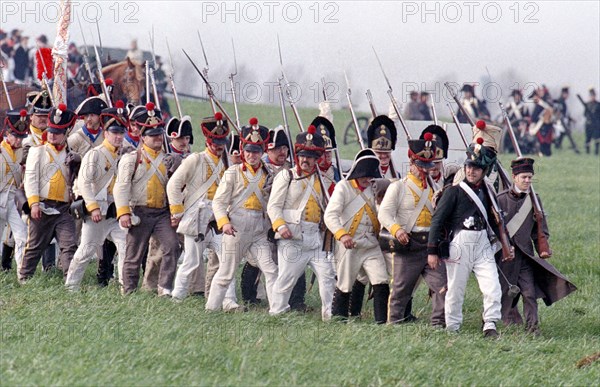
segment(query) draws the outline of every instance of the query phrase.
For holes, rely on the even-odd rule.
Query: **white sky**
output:
[[[434,91],[440,88],[435,81],[482,82],[487,79],[486,65],[494,81],[507,90],[514,81],[522,86],[527,82],[546,83],[555,97],[561,85],[571,85],[572,94],[579,93],[586,97],[587,88],[600,85],[600,1],[458,1],[454,2],[420,1],[306,1],[290,2],[268,1],[246,2],[199,1],[74,1],[76,13],[81,14],[88,44],[95,32],[94,19],[99,15],[103,45],[126,48],[133,37],[138,38],[141,49],[150,49],[148,33],[154,24],[157,54],[167,58],[165,36],[169,40],[175,59],[179,89],[198,94],[201,90],[194,90],[195,75],[183,74],[192,70],[179,49],[184,48],[203,66],[197,30],[201,32],[209,61],[211,81],[225,82],[232,67],[231,38],[235,41],[240,81],[272,82],[279,71],[277,48],[277,33],[281,38],[284,64],[289,78],[302,84],[302,103],[314,106],[315,92],[309,88],[325,75],[328,81],[338,83],[340,87],[337,97],[345,101],[343,70],[347,71],[351,80],[354,103],[365,109],[364,91],[370,87],[381,112],[388,112],[387,88],[371,48],[376,48],[394,88],[397,100],[405,99],[403,90],[421,84]],[[3,30],[23,29],[25,35],[36,36],[44,32],[52,41],[55,35],[57,1],[44,2],[3,0],[0,6],[0,25]],[[75,22],[71,27],[71,40],[82,45],[81,31]],[[576,99],[572,97],[571,106],[576,106]]]

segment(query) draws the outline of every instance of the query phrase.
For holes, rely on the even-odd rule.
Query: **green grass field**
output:
[[[89,266],[81,293],[69,294],[63,287],[61,274],[39,272],[25,287],[17,284],[15,271],[0,274],[0,385],[414,385],[598,385],[600,378],[600,361],[580,369],[575,366],[578,360],[600,350],[600,158],[564,150],[549,158],[537,159],[536,189],[543,199],[548,216],[554,255],[552,262],[579,287],[579,291],[548,308],[540,300],[541,337],[527,336],[522,328],[500,328],[501,338],[496,341],[483,340],[480,329],[482,301],[474,278],[470,281],[464,308],[465,322],[460,334],[450,336],[427,326],[430,310],[424,286],[419,287],[413,308],[420,320],[415,324],[396,326],[375,326],[372,321],[372,303],[367,304],[365,318],[345,324],[321,322],[316,288],[307,297],[307,302],[316,309],[310,314],[291,313],[280,317],[270,317],[263,306],[244,314],[205,313],[203,299],[189,298],[179,304],[142,291],[123,298],[114,284],[101,290],[95,283],[95,263]],[[279,122],[278,109],[264,108],[258,116],[267,126]],[[305,123],[309,123],[316,110],[303,111]],[[241,107],[243,118],[252,116],[250,107]],[[356,148],[342,151],[343,158],[351,158]],[[208,113],[204,111],[194,111],[193,122]],[[347,113],[343,112],[338,122],[348,123]],[[503,163],[508,166],[510,157],[502,156]]]

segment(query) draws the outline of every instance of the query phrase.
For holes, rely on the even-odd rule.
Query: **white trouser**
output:
[[[126,251],[126,243],[127,231],[120,228],[117,220],[113,218],[109,219],[104,219],[97,223],[93,222],[89,216],[87,216],[82,226],[81,241],[70,265],[65,284],[67,288],[74,290],[78,290],[88,265],[94,256],[101,257],[103,253],[102,247],[106,239],[112,240],[115,244],[117,248],[118,260],[118,269],[117,277],[121,283],[122,269]]]
[[[495,323],[501,319],[501,289],[493,251],[491,247],[485,230],[479,231],[461,230],[453,239],[450,246],[450,257],[446,262],[448,289],[445,300],[445,318],[448,331],[455,331],[459,329],[463,320],[462,307],[466,288],[470,273],[474,271],[483,299],[484,310],[483,312],[484,330],[495,327]]]
[[[222,243],[221,235],[216,235],[212,229],[206,236],[203,241],[198,241],[193,237],[188,235],[184,235],[184,255],[183,262],[179,267],[177,271],[172,296],[175,298],[182,299],[186,297],[189,291],[190,281],[195,270],[198,269],[197,275],[204,277],[206,276],[206,270],[203,258],[203,255],[206,249],[212,249],[219,257],[220,253],[219,249]],[[230,309],[238,307],[235,291],[235,278],[230,284],[223,303],[223,309]]]
[[[267,298],[271,300],[272,287],[277,278],[278,269],[271,256],[271,244],[267,239],[266,231],[270,226],[262,211],[255,211],[243,209],[236,209],[230,215],[230,220],[236,231],[235,236],[223,234],[219,268],[212,282],[206,306],[206,310],[220,310],[228,287],[233,280],[242,257],[246,257],[251,264],[258,267],[265,275]]]
[[[27,226],[19,214],[14,201],[14,190],[9,192],[4,192],[0,193],[0,197],[6,195],[5,199],[6,203],[0,203],[0,232],[3,231],[7,223],[10,227],[13,234],[15,245],[14,255],[17,266],[17,274],[20,270],[25,246],[27,239]]]
[[[328,260],[321,248],[322,241],[318,223],[301,222],[302,231],[301,240],[279,240],[277,244],[278,252],[278,265],[279,273],[273,288],[269,314],[274,315],[288,311],[290,307],[288,303],[292,291],[298,279],[305,271],[306,265],[310,266],[317,278],[319,286],[319,291],[322,303],[322,318],[324,322],[331,319],[331,309],[335,284],[335,275],[332,261]]]

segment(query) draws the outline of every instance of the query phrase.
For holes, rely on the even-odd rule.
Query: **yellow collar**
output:
[[[143,148],[146,152],[148,154],[154,159],[156,159],[162,152],[162,150],[156,151],[150,148],[144,144],[143,147]]]
[[[117,150],[117,148],[111,144],[110,143],[106,138],[103,141],[102,145],[108,149],[113,155],[116,154]]]
[[[8,140],[4,139],[1,144],[1,145],[9,154],[14,161],[15,158],[14,150],[12,147],[7,141]]]
[[[206,153],[211,159],[215,164],[218,164],[220,157],[216,155],[215,155],[208,149],[206,149]]]

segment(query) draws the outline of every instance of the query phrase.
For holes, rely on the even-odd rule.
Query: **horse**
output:
[[[8,91],[12,105],[14,109],[25,108],[27,101],[26,95],[30,92],[39,90],[35,87],[21,84],[17,84],[13,82],[6,82],[6,87]],[[0,90],[0,128],[3,127],[5,116],[6,118],[6,111],[10,109],[4,90]]]
[[[102,72],[105,79],[110,78],[113,80],[113,86],[112,97],[113,101],[123,100],[134,105],[140,105],[140,97],[143,93],[145,89],[145,74],[144,67],[131,61],[128,57],[123,61],[103,67]]]

